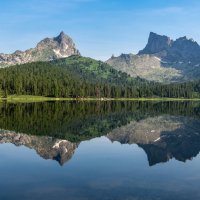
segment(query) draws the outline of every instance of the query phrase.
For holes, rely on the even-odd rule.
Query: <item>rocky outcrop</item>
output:
[[[189,62],[195,64],[200,62],[200,47],[197,42],[196,43],[193,39],[189,39],[185,36],[178,39],[174,41],[169,38],[170,37],[165,36],[161,36],[151,32],[149,36],[149,38],[148,42],[146,46],[143,50],[138,53],[139,55],[148,54],[154,54],[160,58],[170,63],[177,62]]]
[[[147,45],[146,46],[143,50],[139,52],[139,56],[141,54],[153,54],[164,51],[168,50],[171,46],[173,42],[170,38],[166,36],[162,36],[152,32],[150,32],[150,33]]]
[[[36,136],[13,132],[12,131],[0,130],[0,144],[5,143],[11,143],[17,146],[25,146],[36,151],[38,155],[45,159],[50,159],[55,160],[61,165],[62,165],[69,160],[70,160],[79,144],[77,143],[73,143],[69,141],[65,140],[61,140],[50,137],[42,136]]]
[[[200,47],[197,42],[193,40],[186,37],[182,37],[174,41],[168,37],[159,35],[155,33],[151,32],[149,36],[148,42],[145,48],[136,55],[128,54],[123,54],[118,57],[112,57],[106,62],[112,66],[116,69],[127,73],[133,77],[139,76],[140,77],[148,80],[168,83],[171,82],[179,82],[191,80],[199,79],[200,73]]]
[[[161,82],[175,82],[179,81],[183,79],[183,76],[180,70],[173,68],[169,66],[168,67],[164,67],[162,66],[167,66],[167,63],[162,61],[161,60],[160,58],[154,55],[148,54],[140,55],[126,54],[122,54],[118,57],[114,57],[108,60],[107,63],[109,64],[119,71],[121,71],[127,73],[133,77],[139,77],[147,80]]]
[[[46,38],[38,43],[36,47],[25,51],[21,51],[17,50],[12,54],[0,54],[0,67],[3,67],[17,64],[21,64],[29,62],[42,61],[49,61],[55,59],[68,57],[72,55],[80,55],[79,51],[77,50],[75,45],[72,39],[63,32],[61,32],[58,37],[50,38]]]
[[[165,57],[163,58],[171,62],[179,62],[191,64],[191,66],[194,65],[198,65],[200,62],[200,47],[197,42],[196,42],[192,39],[187,39],[187,37],[181,37],[172,43],[171,47],[169,48]]]

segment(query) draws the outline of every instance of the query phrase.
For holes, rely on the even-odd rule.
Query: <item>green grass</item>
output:
[[[33,102],[50,101],[70,101],[74,100],[91,101],[100,101],[98,100],[107,101],[200,101],[200,99],[198,98],[191,99],[183,98],[146,98],[88,98],[64,98],[46,97],[41,96],[23,95],[10,95],[6,98],[0,98],[0,101],[15,102]]]
[[[5,100],[9,102],[33,102],[48,101],[64,100],[72,100],[74,99],[66,98],[59,98],[45,97],[41,96],[25,95],[10,95],[6,98],[1,98],[1,100]]]

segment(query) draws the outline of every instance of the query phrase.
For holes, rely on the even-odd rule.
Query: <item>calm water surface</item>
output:
[[[200,102],[73,102],[44,102],[42,103],[4,103],[0,104],[0,196],[1,200],[19,199],[54,200],[78,199],[119,200],[147,200],[200,199],[200,170]]]

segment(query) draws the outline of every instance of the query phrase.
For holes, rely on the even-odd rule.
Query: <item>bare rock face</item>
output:
[[[63,32],[61,32],[58,37],[50,38],[46,38],[38,43],[36,47],[25,51],[21,51],[17,50],[12,54],[0,54],[0,67],[4,67],[17,64],[21,64],[29,62],[42,61],[49,61],[55,59],[68,57],[72,55],[80,55],[79,51],[77,50],[75,45],[72,39]]]
[[[7,143],[11,143],[17,146],[21,146],[23,145],[31,149],[34,149],[37,153],[39,155],[43,158],[46,159],[50,159],[55,160],[61,165],[62,165],[69,160],[70,160],[79,144],[77,143],[73,143],[69,141],[65,140],[61,140],[50,137],[44,136],[36,136],[23,134],[5,130],[0,130],[0,144]]]
[[[139,55],[148,54],[155,54],[159,57],[167,61],[172,63],[177,61],[182,62],[200,63],[200,47],[197,42],[196,43],[193,39],[189,39],[185,36],[178,39],[174,41],[169,38],[170,37],[165,36],[161,36],[151,32],[149,36],[149,39],[147,44],[145,48],[138,53]]]
[[[106,62],[116,69],[127,73],[133,77],[139,76],[140,77],[148,80],[167,83],[174,82],[179,82],[191,80],[199,79],[200,73],[200,47],[198,43],[191,39],[187,39],[187,37],[182,37],[174,41],[168,37],[159,35],[155,33],[151,32],[149,36],[148,42],[145,48],[136,55],[130,54],[123,54],[118,57],[112,57]]]
[[[152,32],[150,32],[150,33],[147,45],[146,46],[143,50],[138,53],[141,54],[153,54],[163,51],[167,51],[165,50],[169,49],[173,42],[170,38],[166,36],[162,36]]]
[[[173,62],[179,61],[180,62],[192,64],[199,64],[200,62],[200,47],[197,42],[196,42],[192,39],[187,39],[187,37],[181,37],[172,43],[171,48],[168,49],[167,54],[165,59],[170,61]]]
[[[183,77],[181,71],[172,67],[168,66],[169,67],[164,67],[162,66],[167,66],[167,63],[163,62],[158,56],[149,54],[138,55],[128,54],[122,54],[118,57],[114,57],[108,60],[107,63],[114,67],[116,70],[124,72],[128,74],[133,77],[140,77],[147,80],[161,82],[176,82],[182,79]]]

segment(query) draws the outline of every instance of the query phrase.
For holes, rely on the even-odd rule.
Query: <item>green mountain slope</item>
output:
[[[118,84],[125,83],[133,81],[137,81],[139,82],[142,80],[138,79],[133,79],[128,75],[126,73],[120,72],[114,69],[109,65],[100,61],[99,61],[89,58],[78,56],[72,56],[66,59],[60,59],[52,61],[51,60],[51,64],[62,67],[64,69],[65,69],[72,74],[82,80],[88,80],[91,82],[111,83]]]
[[[48,62],[38,62],[30,63],[8,67],[9,68],[0,69],[0,87],[4,92],[4,94],[31,95],[54,97],[96,97],[119,98],[156,97],[179,97],[189,98],[194,97],[194,93],[199,91],[199,82],[186,83],[166,85],[161,84],[144,80],[137,77],[133,78],[125,73],[117,71],[108,65],[100,61],[97,61],[93,59],[79,56],[73,56]]]

